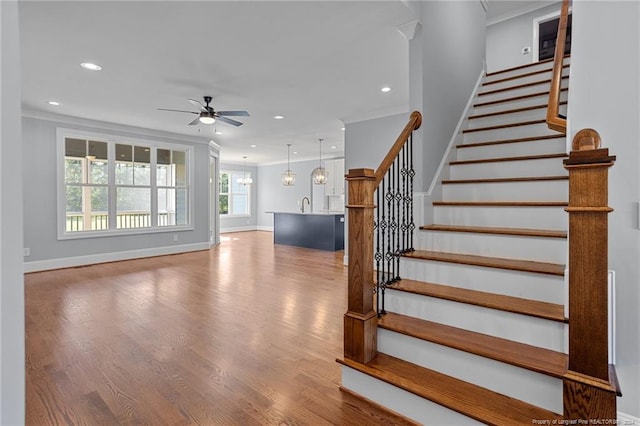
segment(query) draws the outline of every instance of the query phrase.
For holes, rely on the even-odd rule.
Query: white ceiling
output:
[[[342,155],[344,148],[344,123],[408,111],[408,42],[395,27],[414,19],[402,1],[117,1],[24,1],[20,4],[20,23],[23,107],[28,112],[47,112],[122,124],[211,139],[222,146],[221,160],[239,163],[246,154],[248,164],[286,161],[287,144],[292,143],[292,160],[318,157],[318,138],[324,138],[323,155]],[[237,118],[245,124],[237,128],[225,124],[188,126],[194,115],[156,110],[162,108],[191,110],[188,98],[201,100],[204,95],[212,95],[215,110],[247,110],[252,116]],[[78,65],[86,60],[104,66],[101,72],[88,72]],[[511,9],[530,3],[509,1]],[[55,108],[46,103],[52,99],[63,104]],[[382,94],[380,88],[387,85],[393,90]],[[285,120],[273,120],[274,115],[285,115]],[[214,128],[224,133],[214,136]]]

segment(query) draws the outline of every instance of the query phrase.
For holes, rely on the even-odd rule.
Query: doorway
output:
[[[555,47],[558,29],[559,19],[559,13],[557,13],[540,17],[535,19],[533,24],[534,28],[534,52],[533,59],[539,61],[553,58],[555,54]],[[569,13],[568,17],[565,47],[565,56],[571,53],[571,40],[572,14]]]

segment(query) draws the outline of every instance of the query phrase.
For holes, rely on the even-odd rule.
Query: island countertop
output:
[[[279,244],[333,251],[344,249],[344,212],[333,212],[329,211],[315,212],[284,212],[268,211],[274,214],[274,244]]]

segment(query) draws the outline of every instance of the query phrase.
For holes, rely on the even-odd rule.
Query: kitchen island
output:
[[[344,249],[344,212],[338,212],[300,213],[292,212],[269,212],[274,214],[274,244],[282,244],[331,251],[335,251]]]

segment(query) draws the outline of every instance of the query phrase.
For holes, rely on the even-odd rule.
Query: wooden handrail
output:
[[[566,135],[567,120],[559,114],[560,99],[563,63],[565,52],[566,35],[568,23],[569,4],[570,0],[563,0],[560,17],[555,48],[553,72],[551,81],[549,98],[546,121],[549,128],[562,133]]]
[[[421,113],[417,111],[413,111],[408,122],[405,126],[395,142],[375,172],[375,183],[376,187],[380,183],[407,141],[412,132],[420,127],[422,122],[422,117]]]

